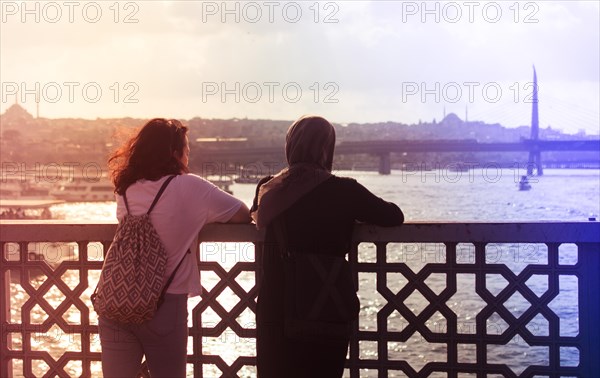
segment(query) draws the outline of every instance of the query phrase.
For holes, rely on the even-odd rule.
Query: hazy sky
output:
[[[4,111],[17,100],[34,115],[37,96],[42,117],[167,117],[187,119],[197,116],[208,118],[264,118],[292,120],[305,113],[318,113],[337,123],[394,121],[408,123],[442,118],[444,113],[454,112],[464,119],[468,108],[468,119],[513,126],[530,124],[533,65],[537,68],[539,83],[540,126],[558,128],[568,132],[599,133],[600,93],[600,1],[509,1],[487,2],[468,1],[446,2],[379,1],[291,2],[263,1],[251,2],[223,1],[99,1],[93,2],[1,1],[1,27],[0,80],[2,84],[0,111]]]

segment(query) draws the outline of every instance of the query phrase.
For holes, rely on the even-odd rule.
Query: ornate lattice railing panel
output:
[[[84,225],[43,225],[31,223],[23,223],[17,226],[3,223],[0,243],[2,268],[0,297],[2,305],[0,316],[2,320],[2,367],[0,375],[5,376],[65,377],[80,376],[101,376],[100,357],[100,347],[98,337],[97,316],[91,308],[90,296],[98,279],[103,259],[103,250],[109,244],[114,232],[114,225],[98,225],[92,228]]]
[[[478,243],[475,247],[475,259],[469,263],[459,263],[456,243],[439,244],[389,243],[377,243],[375,262],[362,262],[372,248],[359,246],[357,269],[361,272],[373,272],[370,280],[360,280],[360,291],[364,303],[373,300],[372,288],[376,286],[382,306],[365,305],[361,322],[376,315],[376,324],[373,330],[360,326],[359,340],[371,340],[371,356],[366,354],[364,368],[370,367],[375,359],[380,370],[397,369],[411,377],[428,376],[433,372],[449,372],[449,366],[458,367],[464,373],[493,372],[507,376],[516,376],[526,371],[538,374],[562,373],[570,375],[576,374],[579,361],[575,356],[562,353],[580,342],[577,318],[570,318],[571,313],[577,314],[578,272],[582,266],[576,264],[558,265],[558,245],[532,244],[501,245]],[[517,254],[511,254],[509,261],[501,261],[495,252],[497,248],[501,250],[524,249],[532,252],[523,258]],[[561,291],[571,303],[556,304]],[[550,356],[560,356],[561,363],[556,363]],[[396,258],[401,262],[388,262]]]
[[[190,332],[202,337],[203,342],[194,344],[194,371],[202,371],[205,377],[233,377],[238,376],[247,377],[256,376],[255,361],[255,315],[257,291],[256,281],[255,244],[247,242],[236,243],[206,242],[201,244],[201,259],[200,266],[203,288],[202,299],[192,310],[193,327]]]
[[[358,225],[355,235],[355,247],[348,256],[357,273],[355,277],[361,300],[361,313],[350,348],[346,377],[593,377],[600,369],[600,332],[598,328],[600,293],[600,223],[585,223],[491,224],[411,224],[389,229]],[[2,222],[1,242],[0,319],[2,327],[0,376],[99,376],[100,354],[96,314],[90,307],[89,297],[97,281],[102,259],[114,232],[114,224],[79,224]],[[260,256],[262,237],[251,225],[210,225],[202,231],[200,250],[203,292],[201,300],[191,301],[188,352],[188,376],[255,376],[255,321],[257,262]]]
[[[447,225],[426,236],[426,231],[435,231],[435,227],[414,225],[413,232],[388,235],[386,230],[370,233],[367,226],[356,235],[358,245],[349,256],[358,273],[359,293],[362,305],[356,339],[351,342],[348,376],[356,377],[432,377],[488,376],[493,377],[588,377],[598,373],[599,341],[588,335],[598,336],[598,302],[598,280],[600,247],[598,243],[598,223],[577,230],[555,224],[518,225],[514,224],[488,225]]]

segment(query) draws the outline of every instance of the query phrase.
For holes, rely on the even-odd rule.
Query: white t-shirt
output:
[[[200,278],[194,254],[198,255],[198,233],[206,223],[223,223],[229,221],[234,214],[239,210],[242,202],[200,177],[192,174],[177,175],[170,183],[150,214],[150,219],[166,249],[168,254],[168,259],[165,274],[166,281],[181,260],[184,259],[167,291],[173,294],[187,294],[191,296],[198,296],[201,292]],[[147,212],[155,196],[168,176],[166,176],[156,181],[140,180],[130,186],[126,192],[130,212],[134,215],[141,215]],[[117,217],[120,221],[127,212],[123,197],[117,194]],[[189,247],[192,253],[186,255]]]

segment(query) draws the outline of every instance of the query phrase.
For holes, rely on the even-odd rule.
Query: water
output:
[[[598,217],[600,210],[600,172],[596,170],[547,170],[543,177],[534,177],[530,180],[533,187],[530,191],[518,191],[518,181],[522,173],[512,169],[497,169],[492,167],[488,169],[478,169],[467,172],[453,172],[445,170],[409,172],[393,171],[391,176],[382,176],[375,173],[349,173],[373,192],[400,205],[404,212],[408,221],[457,221],[461,222],[476,221],[486,222],[501,221],[583,221],[591,217]]]
[[[453,172],[445,170],[404,172],[395,170],[388,177],[372,172],[335,172],[341,176],[353,177],[377,195],[396,203],[403,209],[407,221],[484,222],[527,221],[585,221],[600,214],[600,170],[546,170],[544,176],[531,178],[532,187],[531,191],[518,191],[518,181],[523,172],[507,169],[492,168]],[[475,316],[485,303],[475,294],[473,275],[458,275],[458,291],[447,305],[457,314],[460,333],[475,333]],[[490,362],[507,363],[517,374],[530,364],[547,364],[548,352],[545,347],[530,347],[517,337],[507,345],[490,348]],[[417,332],[407,343],[388,343],[389,358],[407,360],[417,371],[429,361],[445,361],[445,345],[426,343]],[[578,333],[576,293],[577,281],[568,276],[560,282],[561,294],[550,306],[561,318],[561,336],[572,336]],[[386,301],[375,289],[375,274],[361,273],[359,277],[361,303],[360,330],[375,330],[377,326],[375,315]],[[203,350],[220,355],[229,365],[240,355],[254,355],[254,343],[238,338],[230,328],[219,337],[203,339]],[[57,217],[72,220],[114,220],[115,202],[62,204],[51,209]],[[431,255],[441,256],[444,262],[445,251],[443,244],[411,245],[393,244],[388,246],[389,260],[404,262],[416,273],[425,263],[418,256],[425,250]],[[504,244],[487,246],[488,259],[504,256],[526,255],[536,263],[547,263],[547,250],[544,244]],[[227,269],[240,260],[254,260],[254,249],[232,243],[224,243],[225,251],[239,251],[238,259],[230,254],[225,260],[203,247],[201,254],[203,259],[221,261]],[[256,186],[249,184],[234,184],[231,188],[236,196],[250,206]],[[413,312],[418,313],[429,303],[414,291],[406,303]],[[388,319],[388,330],[401,330],[409,323],[395,310]],[[444,317],[437,312],[426,325],[434,332],[444,332],[446,325]],[[507,324],[497,314],[488,320],[488,333],[501,333]],[[395,293],[408,281],[400,273],[388,275],[388,286]],[[362,342],[360,358],[376,358],[377,342]],[[531,322],[532,332],[537,335],[547,335],[547,321],[542,317],[537,317]],[[517,315],[527,307],[527,302],[517,296],[506,304],[511,312]],[[474,362],[475,350],[468,345],[460,345],[459,362]],[[369,261],[373,256],[374,246],[363,243],[359,249],[359,261]],[[445,275],[432,276],[428,282],[435,293],[445,288]],[[541,277],[535,277],[527,283],[536,292],[543,293],[549,284]],[[486,281],[490,290],[501,290],[506,284],[503,277],[491,277]],[[40,347],[70,350],[72,343],[59,344],[40,338]],[[254,328],[252,313],[247,309],[237,320],[246,328]],[[219,280],[215,274],[208,272],[202,275],[203,286],[209,290]],[[529,262],[506,259],[505,263],[518,274]],[[239,300],[233,293],[221,296],[223,306],[228,310]],[[255,275],[248,273],[237,278],[247,291],[253,284]],[[209,310],[203,316],[203,325],[213,326],[220,318]],[[577,350],[566,350],[564,357],[567,364],[578,364]],[[565,246],[566,263],[575,263],[577,254]],[[206,366],[204,372],[207,377],[220,375],[215,366]],[[467,255],[472,252],[469,245],[459,245],[459,250]],[[249,368],[241,371],[244,376],[254,376],[254,369]],[[360,376],[377,376],[376,372],[362,371]],[[57,302],[65,297],[59,293],[55,294]],[[190,300],[190,310],[198,301]],[[31,316],[44,318],[45,314],[39,313]],[[19,319],[21,315],[14,312],[13,319]],[[97,341],[92,349],[99,350]],[[98,371],[100,366],[94,365],[94,371]],[[19,301],[19,292],[14,300]],[[89,277],[95,283],[96,277]]]
[[[498,221],[584,221],[591,217],[600,217],[600,170],[583,170],[547,169],[542,177],[533,177],[530,181],[533,187],[530,191],[518,191],[518,180],[524,172],[508,168],[503,169],[491,167],[487,169],[477,169],[466,172],[455,172],[444,170],[406,172],[402,171],[392,171],[392,175],[384,176],[374,172],[364,172],[342,171],[335,173],[341,176],[353,177],[377,195],[398,205],[403,209],[407,221],[491,222]],[[97,203],[87,204],[79,203],[55,206],[52,210],[59,218],[78,220],[115,220],[115,203]],[[231,188],[235,195],[250,206],[255,193],[255,186],[251,184],[233,184]]]

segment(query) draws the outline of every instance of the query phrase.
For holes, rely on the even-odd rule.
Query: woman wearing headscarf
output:
[[[276,175],[263,178],[258,184],[251,214],[259,229],[265,229],[266,233],[261,265],[262,274],[257,303],[257,364],[258,376],[262,378],[301,377],[342,377],[349,341],[348,337],[338,340],[316,337],[309,340],[289,337],[284,331],[285,305],[285,281],[282,251],[298,254],[322,254],[343,257],[350,251],[353,227],[356,221],[385,226],[395,226],[403,223],[404,217],[399,207],[374,195],[354,179],[335,176],[331,174],[335,143],[335,129],[326,119],[316,116],[304,116],[292,124],[287,132],[285,149],[288,166]],[[282,242],[280,226],[285,230],[285,238]]]

